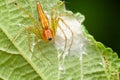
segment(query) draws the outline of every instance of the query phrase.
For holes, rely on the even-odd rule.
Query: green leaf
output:
[[[120,60],[115,52],[113,52],[111,48],[106,48],[102,43],[95,41],[95,39],[90,35],[82,24],[84,16],[79,13],[75,15],[74,15],[79,22],[78,27],[79,25],[80,27],[79,31],[81,31],[80,35],[77,35],[77,40],[75,37],[75,42],[79,42],[80,43],[75,46],[79,49],[75,50],[72,46],[69,55],[64,54],[65,56],[66,57],[61,60],[58,59],[58,55],[60,54],[57,46],[53,46],[56,44],[51,42],[49,43],[43,42],[45,41],[40,41],[34,48],[34,52],[30,52],[29,50],[28,41],[27,30],[26,30],[22,32],[20,31],[25,27],[34,26],[27,15],[22,11],[15,6],[12,0],[0,0],[0,79],[7,80],[119,80],[120,64]],[[36,7],[36,1],[34,0],[17,0],[17,3],[27,10],[34,18],[38,23],[38,19]],[[60,2],[57,0],[50,0],[52,1],[46,0],[40,0],[43,10],[47,11],[47,14],[50,14],[51,10]],[[64,6],[62,6],[58,8],[58,12],[62,13],[67,12],[71,12],[69,11],[64,10]],[[31,39],[30,43],[33,44],[33,41],[35,36],[31,35]],[[77,33],[77,31],[75,32],[73,31],[75,36]],[[69,17],[73,17],[71,14]],[[67,21],[69,21],[73,18],[69,18],[71,19]],[[17,38],[15,39],[16,34]],[[77,26],[73,26],[76,28]],[[74,42],[73,45],[75,45]],[[71,23],[73,22],[68,22]]]

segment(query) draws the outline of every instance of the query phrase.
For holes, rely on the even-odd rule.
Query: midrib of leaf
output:
[[[9,46],[14,46],[17,50],[19,54],[21,54],[24,58],[24,59],[28,60],[27,61],[39,75],[40,76],[41,76],[43,80],[48,80],[44,78],[47,78],[42,76],[43,73],[40,73],[40,70],[37,70],[40,68],[36,67],[36,65],[31,61],[30,57],[28,57],[29,54],[29,56],[31,56],[31,53],[27,52],[27,53],[21,50],[21,49],[18,45],[17,43],[12,41],[13,39],[9,36],[11,36],[9,32],[8,34],[8,30],[4,27],[3,26],[0,26],[2,30],[2,31],[6,36],[8,39],[9,40],[12,42],[12,45]],[[7,19],[7,21],[5,23],[7,23],[8,22],[9,23],[10,18],[9,20],[10,15]],[[8,11],[7,13],[9,14],[9,10],[7,10],[8,8],[5,9]],[[8,25],[5,24],[4,26],[6,25],[7,27]],[[24,54],[28,54],[28,55],[26,55]],[[4,25],[4,21],[3,23]],[[5,2],[5,4],[6,4],[6,3]],[[19,39],[20,39],[20,38],[19,37]],[[24,40],[23,39],[23,41],[24,41]]]
[[[9,35],[6,30],[3,29],[5,28],[1,28],[3,32],[6,36],[8,39],[9,40],[13,43],[12,44],[11,46],[14,46],[17,50],[20,55],[22,55],[23,58],[34,68],[35,72],[36,72],[40,75],[38,76],[41,76],[42,80],[46,80],[45,77],[42,76],[42,72],[41,74],[40,71],[39,72],[38,67],[35,66],[33,62],[32,63],[30,59],[27,58],[29,57],[25,55],[26,53],[24,51],[20,50],[20,49],[19,45],[18,47],[16,43],[12,41],[12,40],[9,36]],[[30,52],[29,54],[31,54]]]
[[[0,77],[4,80],[21,80],[25,79],[26,80],[31,78],[32,80],[34,78],[35,80],[38,76],[39,77],[36,73],[31,67],[24,59],[22,59],[24,58],[19,55],[12,54],[8,54],[4,52],[1,52],[0,50],[0,61],[2,59],[3,60],[1,64],[0,62]],[[27,77],[30,75],[33,75],[31,77]],[[4,57],[5,58],[2,57],[3,55]],[[37,79],[40,80],[40,79],[41,78]],[[21,62],[22,60],[22,64]],[[26,70],[28,71],[25,71]],[[24,76],[26,77],[23,77]]]

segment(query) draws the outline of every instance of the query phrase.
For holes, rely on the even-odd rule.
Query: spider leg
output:
[[[25,27],[23,28],[15,35],[11,41],[12,43],[16,41],[15,40],[27,29]],[[9,44],[6,49],[7,51],[11,46],[12,44]]]
[[[67,41],[68,43],[67,38],[67,37],[63,29],[62,28],[62,27],[59,23],[60,20],[70,32],[71,34],[71,38],[72,36],[70,43],[68,47],[68,53],[70,53],[70,49],[72,45],[73,41],[74,34],[70,27],[66,24],[68,23],[65,23],[65,22],[62,18],[58,17],[54,18],[58,21],[56,22],[58,26],[62,32],[64,36],[65,40],[65,43],[64,48],[60,56],[60,59],[62,57],[67,47],[67,43],[68,45]]]
[[[72,36],[71,41],[69,46],[70,46],[68,50],[70,53],[70,49],[72,45],[73,41],[74,34],[70,27],[68,26],[62,18],[58,18],[58,21],[61,21],[65,26],[66,27],[68,28],[71,33]]]
[[[44,54],[40,48],[40,46],[41,45],[37,45],[40,41],[42,40],[40,40],[41,36],[36,36],[39,35],[39,30],[35,30],[37,29],[34,27],[29,27],[28,32],[28,42],[29,50],[33,53],[34,51],[34,49],[35,45],[39,46],[38,47],[38,49],[43,57],[48,61],[49,61],[50,64],[52,64],[52,63]],[[35,40],[33,44],[32,43],[32,47],[30,47],[30,31],[34,33],[36,37],[35,36]],[[35,58],[40,60],[41,61],[37,56],[33,54]]]
[[[65,43],[64,48],[61,54],[60,55],[59,57],[58,55],[59,59],[61,59],[67,46],[67,37],[65,33],[64,32],[64,31],[60,25],[58,23],[58,26],[62,32],[64,36],[65,40]]]
[[[53,8],[51,12],[51,17],[54,17],[54,15],[56,11],[57,10],[58,10],[60,6],[64,5],[64,2],[60,1],[60,3],[56,5],[57,6]]]

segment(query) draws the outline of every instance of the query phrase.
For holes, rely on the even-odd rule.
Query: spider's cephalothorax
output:
[[[47,28],[45,28],[42,32],[42,36],[45,41],[49,41],[53,40],[54,37],[53,32],[51,29]]]

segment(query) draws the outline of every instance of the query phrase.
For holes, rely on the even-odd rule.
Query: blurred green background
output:
[[[91,35],[93,35],[96,40],[101,42],[106,46],[111,47],[114,51],[118,53],[118,54],[120,58],[120,5],[119,1],[115,0],[64,0],[66,5],[66,8],[69,10],[73,11],[74,13],[78,12],[82,13],[85,17],[85,19],[84,24]]]

